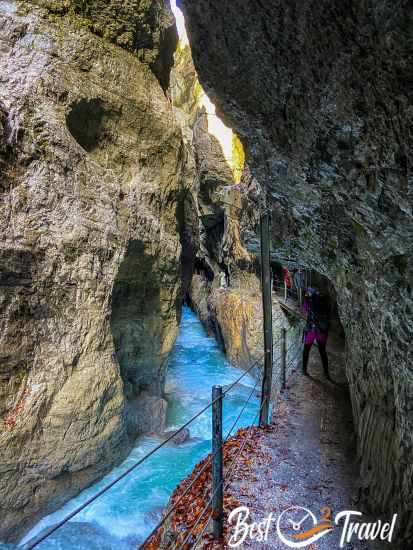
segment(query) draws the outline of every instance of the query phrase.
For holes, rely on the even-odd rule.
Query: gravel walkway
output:
[[[304,377],[300,371],[294,372],[289,381],[286,392],[280,397],[271,428],[256,439],[256,451],[246,467],[241,468],[226,492],[242,506],[247,506],[251,512],[248,522],[264,520],[271,511],[276,519],[285,510],[293,506],[304,507],[311,510],[319,520],[324,507],[331,507],[333,523],[335,514],[343,510],[357,510],[357,471],[355,441],[352,422],[350,401],[346,385],[343,364],[343,342],[333,336],[328,345],[331,373],[334,383],[326,381],[323,376],[318,350],[314,347],[311,353],[308,377]],[[269,531],[267,542],[259,542],[255,540],[246,540],[238,547],[242,549],[253,548],[259,550],[289,548],[278,539],[274,520]],[[340,547],[341,528],[336,528],[306,548],[321,550],[333,550]],[[344,549],[377,549],[376,543],[356,541],[345,545]],[[305,512],[294,511],[291,519],[297,521],[305,516]],[[305,530],[314,524],[308,519],[303,524]],[[226,545],[213,544],[208,548],[227,548]]]

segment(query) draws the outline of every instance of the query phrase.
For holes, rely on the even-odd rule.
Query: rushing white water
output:
[[[190,426],[191,439],[187,443],[177,446],[169,444],[151,457],[133,472],[37,547],[42,550],[133,550],[138,546],[157,524],[174,488],[211,449],[211,414],[210,409]],[[233,382],[241,375],[240,371],[230,366],[214,339],[206,334],[200,322],[189,308],[184,307],[180,333],[171,356],[166,385],[168,400],[167,429],[178,428],[191,418],[211,400],[211,385],[218,384],[224,386]],[[61,520],[74,509],[139,459],[161,441],[155,437],[144,437],[139,440],[127,459],[102,480],[86,490],[58,511],[39,522],[21,542],[20,546]],[[255,384],[254,379],[247,375],[224,400],[224,435],[233,423]],[[258,396],[254,394],[237,426],[250,425],[256,416],[259,405]]]

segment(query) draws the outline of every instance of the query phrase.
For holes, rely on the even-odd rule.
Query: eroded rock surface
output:
[[[164,89],[168,88],[170,71],[173,64],[173,56],[177,42],[177,33],[174,19],[169,3],[163,0],[129,0],[125,2],[114,0],[21,0],[23,5],[37,4],[45,8],[57,21],[62,16],[71,18],[73,23],[79,28],[85,28],[111,42],[134,53],[140,61],[149,65],[155,74]]]
[[[175,54],[175,65],[171,75],[171,98],[175,114],[182,127],[186,149],[185,178],[186,186],[185,229],[186,241],[185,248],[187,256],[192,255],[186,286],[191,305],[207,329],[216,335],[231,362],[245,368],[262,356],[262,322],[260,284],[256,274],[255,258],[248,253],[243,242],[243,230],[245,223],[254,234],[257,220],[248,210],[243,208],[245,200],[240,190],[250,184],[251,179],[246,171],[241,185],[236,183],[236,177],[218,141],[208,130],[208,115],[201,105],[202,90],[194,67],[190,48],[180,46]]]
[[[413,332],[412,260],[413,222],[412,138],[413,118],[411,79],[413,17],[411,3],[406,0],[373,2],[305,1],[260,1],[183,0],[195,64],[201,83],[243,141],[252,173],[267,191],[267,200],[273,211],[274,241],[298,256],[302,262],[329,278],[337,292],[340,314],[347,338],[347,367],[359,444],[362,482],[366,501],[374,512],[400,512],[400,533],[398,541],[402,547],[413,539],[413,416],[411,406],[413,383],[411,336]]]
[[[181,297],[179,217],[181,191],[182,139],[170,105],[152,70],[133,55],[81,28],[70,18],[55,17],[24,2],[0,1],[0,175],[1,179],[0,250],[0,413],[1,433],[0,492],[1,538],[15,539],[42,515],[52,511],[104,473],[127,454],[136,435],[146,429],[162,431],[166,404],[162,395],[166,359],[176,337]]]

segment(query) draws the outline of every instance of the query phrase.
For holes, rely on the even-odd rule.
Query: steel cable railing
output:
[[[182,542],[175,541],[172,549],[185,550],[186,546],[194,535],[194,533],[201,522],[205,514],[212,505],[216,493],[220,490],[224,483],[223,477],[222,479],[212,492],[211,496],[199,515],[196,521]],[[284,357],[283,361],[284,379],[286,372],[296,363],[302,351],[300,346],[293,358],[289,358],[288,363],[286,358],[296,344],[292,343],[286,349],[286,331],[283,329],[283,333],[273,345],[273,351],[283,338],[282,349],[280,355],[277,359]],[[148,541],[158,529],[162,526],[178,505],[189,492],[193,485],[206,470],[210,466],[218,452],[211,455],[181,496],[155,529],[147,540]],[[233,458],[228,470],[225,475],[227,479],[225,484],[224,491],[231,481],[231,476],[232,472],[236,466],[249,439],[250,434],[266,401],[262,399],[260,407],[253,422],[249,428],[242,444],[237,453]],[[242,408],[226,436],[225,439],[221,440],[221,444],[226,443],[238,423],[258,385],[258,379]],[[203,528],[192,545],[191,543],[191,549],[195,548],[204,535],[207,528],[213,515],[213,511],[210,512]],[[258,362],[257,360],[241,377],[222,393],[222,400],[229,392]],[[296,297],[299,298],[299,293],[293,289],[289,289],[289,294],[292,298]],[[279,290],[286,290],[285,287],[279,287]],[[144,548],[146,542],[140,548]]]
[[[31,542],[30,541],[24,546],[24,550],[31,550],[37,546],[87,507],[133,471],[159,450],[172,440],[198,418],[214,405],[214,400],[212,400],[195,415],[182,426],[161,443],[155,447],[143,457],[104,487],[94,495],[88,499],[45,533]],[[227,395],[262,359],[263,355],[260,358],[253,362],[247,370],[223,392],[223,396]]]
[[[264,353],[259,359],[255,360],[247,370],[234,382],[227,388],[223,391],[223,396],[227,395],[240,381],[241,380],[256,366],[260,363],[264,357]]]
[[[250,401],[252,396],[256,390],[259,381],[257,380],[253,388],[243,406],[232,426],[226,436],[224,440],[225,443],[229,438],[232,432],[238,423],[241,417]]]
[[[232,481],[231,474],[238,463],[246,444],[249,440],[252,429],[257,421],[264,403],[261,403],[260,407],[256,414],[255,418],[250,426],[242,444],[237,453],[233,458],[226,473],[227,480],[224,487],[224,492]],[[219,489],[221,487],[218,486],[201,512],[195,524],[194,524],[179,548],[174,546],[173,550],[185,550],[185,545],[189,543],[189,541],[192,536],[194,531],[201,521],[203,516],[211,505],[215,494]],[[191,547],[191,550],[195,548],[202,538],[214,513],[211,512],[205,523],[204,527]]]
[[[212,463],[214,457],[218,453],[214,453],[209,456],[206,463],[202,467],[195,477],[185,489],[183,493],[170,509],[166,513],[162,519],[142,544],[139,548],[143,549],[147,543],[161,527],[162,527],[184,498],[190,491],[196,482]],[[259,382],[258,379],[255,384],[244,403],[242,408],[225,437],[224,442],[227,442],[233,431],[240,419],[256,390]],[[248,372],[247,371],[227,388],[222,394],[223,399]],[[260,361],[256,360],[249,368],[249,371]],[[212,406],[213,401],[211,403]]]
[[[207,529],[210,521],[213,516],[213,512],[210,512],[201,531],[192,545],[190,542],[193,536],[211,506],[215,496],[218,491],[224,483],[223,479],[212,492],[211,496],[182,542],[179,539],[179,534],[173,543],[172,550],[184,550],[188,544],[191,544],[191,548],[195,548]],[[217,455],[218,451],[210,455],[205,463],[196,474],[177,501],[170,508],[159,523],[140,547],[140,549],[144,549],[147,543],[164,524],[188,494],[200,477],[212,464],[214,459]],[[256,423],[264,404],[263,399],[259,409],[256,414],[253,422],[249,428],[242,444],[237,453],[233,458],[225,473],[226,482],[224,490],[227,488],[232,479],[231,475],[248,441],[252,429]],[[237,416],[222,442],[222,446],[227,442],[240,420],[257,389],[259,381],[258,379],[254,385]],[[234,382],[221,394],[223,400],[228,394],[252,369],[262,358],[256,361]],[[288,371],[298,358],[301,352],[300,347],[294,356],[285,364]],[[294,346],[292,343],[287,349],[284,345],[284,351],[286,357]],[[282,337],[280,336],[276,341],[276,345],[280,343]],[[288,331],[284,330],[284,339]]]
[[[182,426],[144,456],[96,493],[61,520],[45,533],[24,545],[24,550],[31,550],[36,547],[83,510],[108,491],[162,448],[170,442],[180,433],[203,414],[216,404],[217,401],[226,397],[239,382],[253,370],[263,360],[264,354],[257,359],[233,382],[223,391],[220,398],[213,399],[196,414],[186,422]],[[165,514],[160,522],[152,531],[140,548],[144,548],[147,543],[165,523],[177,507],[188,494],[200,477],[211,465],[217,453],[210,455],[205,463],[196,475],[191,481],[177,501]],[[224,442],[227,442],[241,418],[257,389],[259,378],[254,385],[235,420],[225,437]],[[249,430],[248,434],[255,424],[265,402],[265,400],[261,399],[261,405]],[[206,512],[213,501],[215,491],[205,510]],[[281,336],[275,342],[276,347],[280,342]],[[239,452],[242,452],[246,443],[246,439],[245,441]],[[199,522],[194,525],[192,529],[196,529],[199,524]],[[291,350],[291,345],[287,352]],[[288,364],[291,365],[291,359]]]
[[[206,462],[202,467],[195,477],[191,481],[177,501],[165,514],[162,519],[158,524],[152,531],[150,535],[146,538],[145,542],[139,547],[143,549],[145,545],[153,536],[165,523],[166,521],[176,509],[190,491],[196,482],[200,477],[208,468],[211,464],[214,457],[218,453],[214,453],[209,456]],[[249,395],[236,419],[232,425],[224,439],[224,443],[227,442],[230,436],[241,417],[252,397],[257,388],[258,383],[258,379]],[[228,390],[225,392],[228,393]]]
[[[232,480],[231,474],[236,466],[249,439],[250,433],[258,418],[264,403],[262,402],[253,422],[249,428],[242,444],[225,473],[226,482],[224,487],[224,491],[227,489]],[[184,540],[178,548],[174,545],[173,550],[185,550],[186,545],[189,544],[194,532],[201,522],[203,517],[210,507],[214,498],[215,493],[220,489],[220,485],[218,485],[205,506],[199,515],[195,523],[191,528],[190,532],[186,536]],[[204,526],[193,544],[191,544],[191,550],[195,549],[198,544],[204,535],[213,516],[212,510],[209,514]],[[297,361],[302,352],[301,347],[299,347],[294,357],[289,360],[287,364],[287,369],[291,368],[293,364]],[[237,418],[231,431],[232,431],[246,407],[246,403]],[[250,394],[249,399],[255,390],[258,381]],[[293,344],[288,347],[288,353],[294,346]],[[225,439],[225,443],[228,439],[229,433]],[[225,482],[222,479],[221,485]],[[287,356],[287,350],[285,350],[286,354]]]
[[[214,457],[217,453],[209,456],[206,462],[179,498],[169,510],[165,514],[161,520],[156,526],[145,540],[139,547],[138,550],[144,550],[145,546],[156,533],[165,523],[190,491],[196,482],[200,477],[207,469],[211,464]]]
[[[30,541],[24,546],[24,550],[31,550],[37,546],[65,524],[71,519],[77,515],[115,485],[127,476],[156,452],[158,451],[173,439],[206,411],[213,406],[214,402],[212,401],[202,409],[188,421],[170,436],[160,444],[158,445],[143,457],[95,494],[69,514],[62,520],[55,525],[48,531],[40,537],[31,542]]]

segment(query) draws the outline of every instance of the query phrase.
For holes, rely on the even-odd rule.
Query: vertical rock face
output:
[[[330,279],[336,290],[348,345],[347,368],[359,441],[362,481],[366,498],[375,511],[401,514],[399,540],[401,546],[413,537],[412,496],[413,416],[410,402],[413,391],[412,348],[410,344],[413,328],[412,266],[413,214],[412,146],[413,112],[411,82],[413,17],[411,5],[407,0],[391,1],[258,1],[183,0],[195,64],[202,84],[243,140],[253,174],[266,189],[269,203],[274,212],[274,240],[298,254],[301,260]]]
[[[187,193],[185,216],[186,252],[192,254],[190,265],[194,266],[186,282],[190,301],[205,326],[218,337],[232,363],[246,368],[262,352],[261,327],[262,320],[260,296],[257,292],[259,282],[254,272],[254,262],[244,247],[241,236],[243,222],[247,221],[254,227],[253,220],[242,208],[241,186],[236,185],[233,172],[218,141],[208,130],[208,115],[201,105],[202,90],[194,67],[190,48],[180,46],[175,54],[175,63],[171,76],[171,88],[170,93],[175,114],[182,127],[186,150],[186,175]],[[248,179],[245,175],[244,188]],[[228,282],[232,288],[228,289]]]
[[[177,41],[177,34],[174,17],[170,9],[169,2],[165,0],[129,0],[125,2],[114,0],[36,0],[29,1],[22,0],[27,4],[37,4],[47,9],[50,14],[58,16],[66,15],[74,16],[77,26],[86,28],[101,37],[122,47],[134,53],[140,61],[149,65],[155,74],[164,89],[168,88],[170,71],[173,64],[173,55]]]
[[[208,131],[208,118],[212,116],[201,105],[201,97],[204,93],[201,87],[193,64],[191,50],[187,47],[179,47],[175,55],[175,64],[171,76],[170,94],[175,115],[182,128],[186,150],[186,189],[188,198],[186,227],[190,232],[198,263],[209,264],[205,269],[214,272],[218,275],[222,272],[229,274],[229,270],[234,269],[243,261],[248,264],[251,260],[241,241],[240,234],[241,214],[241,196],[239,186],[236,185],[234,171],[224,155],[220,142]],[[241,173],[244,162],[232,162],[237,166],[242,164]]]
[[[146,429],[162,429],[165,405],[162,394],[166,358],[176,336],[181,296],[179,217],[181,192],[182,140],[171,106],[152,71],[131,54],[82,29],[70,18],[50,18],[44,11],[15,2],[1,1],[0,104],[0,434],[0,539],[15,539],[41,515],[54,510],[124,457],[137,434]]]

